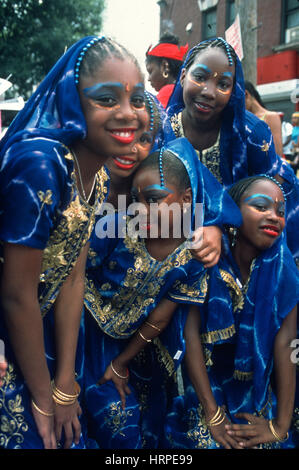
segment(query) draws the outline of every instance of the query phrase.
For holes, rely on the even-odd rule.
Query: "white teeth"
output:
[[[208,109],[210,108],[200,103],[198,103],[198,107],[199,106],[204,109]]]
[[[128,131],[124,132],[120,132],[114,131],[114,134],[119,136],[122,137],[130,137],[132,133]]]
[[[132,161],[124,160],[120,158],[116,158],[116,160],[122,164],[126,165],[130,165],[135,162]]]

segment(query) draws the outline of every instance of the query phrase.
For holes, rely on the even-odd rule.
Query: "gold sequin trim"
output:
[[[236,332],[234,323],[232,325],[224,329],[220,330],[216,330],[201,334],[201,339],[203,343],[210,344],[214,343],[220,340],[223,340],[231,338]]]
[[[95,221],[95,212],[99,204],[104,201],[107,192],[106,183],[109,178],[104,167],[97,173],[97,180],[95,194],[95,201],[99,202],[93,206],[89,206],[86,202],[81,199],[77,190],[74,171],[72,173],[73,184],[71,201],[68,207],[63,211],[58,225],[51,234],[46,247],[43,253],[42,268],[40,278],[41,283],[39,299],[41,311],[43,316],[47,313],[55,301],[61,286],[64,281],[70,273],[76,262],[80,254],[81,250],[89,240]],[[52,195],[45,193],[39,195],[40,199],[45,203],[49,203]],[[67,154],[64,158],[71,160],[73,155]]]
[[[20,394],[16,394],[13,398],[9,398],[10,394],[13,393],[16,388],[16,375],[13,364],[9,363],[7,369],[3,384],[0,388],[0,448],[12,448],[16,449],[21,448],[21,445],[24,441],[24,435],[28,430],[28,425],[25,420],[24,415],[24,407],[22,403],[22,397]]]

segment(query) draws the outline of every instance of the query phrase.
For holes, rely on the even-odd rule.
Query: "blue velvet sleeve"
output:
[[[200,262],[194,259],[188,262],[188,267],[186,270],[185,277],[178,280],[174,282],[173,286],[168,290],[167,298],[173,302],[180,304],[201,304],[204,302],[207,292],[208,286],[207,279],[208,279],[206,270]]]
[[[246,112],[246,117],[247,150],[248,172],[249,176],[259,174],[267,173],[273,176],[278,172],[280,165],[280,157],[276,154],[273,137],[270,129],[266,123],[250,113]]]
[[[204,198],[204,217],[203,226],[210,226],[215,225],[221,228],[225,225],[234,226],[240,226],[242,223],[242,216],[238,207],[225,188],[221,185],[207,168],[202,164],[202,171],[205,193]]]
[[[17,153],[2,166],[1,177],[1,202],[0,225],[0,239],[6,242],[19,244],[39,249],[45,249],[61,200],[67,173],[57,159],[45,153],[39,154],[33,151],[25,154]]]

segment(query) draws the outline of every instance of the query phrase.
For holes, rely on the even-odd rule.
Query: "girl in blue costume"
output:
[[[245,110],[245,91],[242,66],[234,50],[223,38],[219,37],[201,42],[190,50],[181,69],[181,73],[169,102],[167,111],[177,137],[185,136],[192,144],[197,151],[200,160],[225,187],[247,176],[264,173],[275,176],[283,186],[288,197],[286,209],[287,242],[296,262],[299,263],[298,223],[299,207],[299,183],[290,166],[275,153],[273,138],[269,127],[250,112]]]
[[[296,446],[296,437],[290,428],[295,396],[295,365],[291,359],[292,341],[296,336],[296,318],[299,295],[299,275],[291,254],[285,242],[283,231],[285,223],[285,199],[282,187],[275,179],[265,175],[245,178],[234,185],[229,192],[242,211],[243,225],[231,235],[218,265],[210,270],[205,304],[197,310],[191,308],[185,327],[186,351],[184,374],[185,394],[174,399],[172,411],[168,416],[166,431],[169,446],[176,448],[250,448],[258,446],[262,448],[288,448]]]
[[[182,339],[183,312],[172,317],[177,302],[202,303],[205,295],[205,270],[202,264],[193,258],[186,244],[189,233],[176,237],[170,232],[167,238],[160,237],[161,221],[158,225],[158,238],[152,238],[146,231],[133,238],[129,229],[132,225],[133,218],[122,221],[118,215],[100,219],[95,228],[91,243],[91,250],[95,256],[87,264],[87,285],[85,297],[86,345],[85,362],[86,386],[85,404],[90,436],[96,440],[101,448],[125,448],[156,447],[162,428],[166,395],[165,384],[168,377],[173,375],[184,349],[184,343]],[[132,195],[147,208],[150,203],[159,204],[159,213],[163,214],[163,206],[178,203],[180,218],[184,204],[192,207],[192,217],[194,230],[196,203],[203,203],[205,224],[240,224],[240,214],[237,207],[216,180],[205,167],[197,164],[197,157],[190,143],[184,138],[169,142],[161,151],[153,153],[142,162],[134,175]],[[179,221],[171,221],[169,227],[182,227]],[[207,202],[214,212],[205,213]],[[108,233],[107,238],[100,238],[101,230]],[[110,236],[107,226],[112,223]],[[121,235],[122,228],[126,229],[125,236]],[[116,234],[114,235],[114,222],[116,222]]]
[[[93,228],[96,205],[104,200],[107,190],[105,186],[108,178],[103,166],[108,156],[129,153],[144,131],[148,118],[144,104],[143,78],[135,59],[121,46],[107,38],[87,37],[74,44],[55,65],[11,125],[1,143],[1,218],[0,233],[2,258],[0,338],[4,340],[8,366],[4,382],[0,390],[0,444],[2,448],[55,448],[60,438],[65,447],[84,447],[79,419],[81,412],[78,400],[83,368],[83,337],[80,322],[83,303],[85,263],[90,235]]]
[[[109,172],[109,191],[105,203],[102,207],[102,214],[108,208],[107,204],[111,204],[115,210],[125,210],[128,205],[132,202],[131,188],[134,174],[141,162],[149,155],[150,151],[161,147],[163,143],[174,139],[175,137],[165,112],[151,93],[145,91],[145,104],[149,119],[147,126],[139,141],[134,146],[130,154],[118,156],[113,155],[108,158],[105,165]]]
[[[134,146],[130,155],[112,156],[107,160],[106,165],[109,171],[109,192],[105,203],[101,207],[100,216],[111,209],[114,210],[124,211],[128,205],[132,202],[131,190],[132,180],[135,172],[141,162],[147,157],[150,152],[162,147],[166,143],[174,139],[175,136],[165,111],[155,97],[145,90],[145,98],[146,108],[149,114],[149,122],[145,132]],[[197,259],[205,264],[205,267],[210,267],[216,264],[219,258],[221,250],[221,244],[222,226],[207,224],[202,229],[202,236],[198,245],[194,244],[192,252]],[[214,201],[208,197],[206,200],[206,212],[212,211],[213,215],[214,209],[210,205]]]

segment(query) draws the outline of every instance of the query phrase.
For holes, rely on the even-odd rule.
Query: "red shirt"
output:
[[[156,97],[161,103],[164,108],[166,108],[170,97],[172,93],[175,86],[175,84],[169,84],[164,86],[159,90],[159,91]]]

